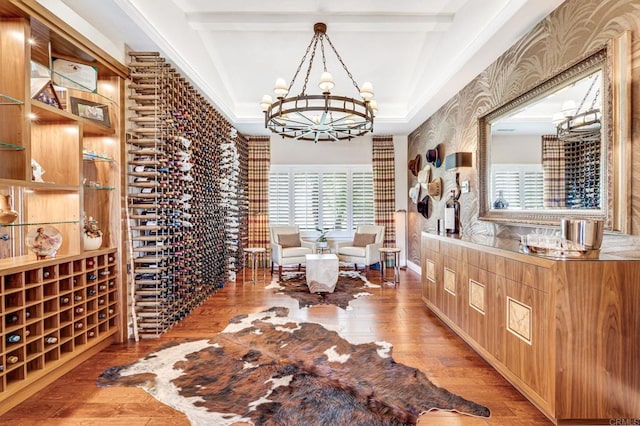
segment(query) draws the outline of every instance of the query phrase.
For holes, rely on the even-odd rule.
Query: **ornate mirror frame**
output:
[[[630,59],[631,33],[627,31],[612,39],[603,47],[584,56],[544,82],[500,106],[493,109],[478,119],[478,150],[477,154],[479,179],[479,219],[507,224],[534,225],[559,225],[560,219],[570,217],[604,219],[606,230],[624,233],[629,232],[631,207],[629,199],[631,178],[631,126],[630,93],[631,78]],[[602,126],[602,148],[601,186],[602,190],[600,209],[574,211],[570,209],[554,210],[505,210],[492,208],[493,197],[490,193],[491,167],[490,143],[491,139],[491,123],[531,102],[551,93],[559,88],[598,69],[603,69]]]

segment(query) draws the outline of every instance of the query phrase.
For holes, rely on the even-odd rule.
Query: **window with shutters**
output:
[[[500,190],[508,203],[508,209],[530,210],[543,208],[544,190],[543,170],[541,164],[494,164],[491,171],[492,195],[494,200]]]
[[[332,231],[332,235],[337,236],[350,234],[358,224],[374,224],[373,189],[373,174],[370,166],[309,166],[305,167],[271,166],[269,178],[269,219],[271,225],[299,225],[301,232],[311,232],[319,228]]]

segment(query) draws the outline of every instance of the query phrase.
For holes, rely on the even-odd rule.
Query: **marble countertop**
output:
[[[640,247],[632,245],[626,245],[616,244],[616,240],[615,236],[606,236],[600,250],[592,250],[585,253],[578,253],[568,251],[564,252],[560,250],[538,250],[524,246],[519,240],[511,238],[505,238],[488,235],[444,235],[431,232],[422,232],[425,234],[443,241],[455,242],[465,246],[473,247],[478,245],[490,248],[509,252],[518,256],[524,256],[555,261],[561,260],[572,261],[596,260],[605,261],[640,261]]]

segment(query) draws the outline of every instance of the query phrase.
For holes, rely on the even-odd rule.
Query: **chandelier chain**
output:
[[[322,36],[320,36],[321,54],[322,55],[323,71],[327,72],[326,62],[325,51],[324,47],[324,43],[322,39]]]
[[[332,43],[328,35],[329,34],[325,34],[327,41],[336,55],[337,58],[350,79],[358,92],[361,90],[353,77],[351,73],[346,66],[341,57]]]
[[[318,37],[314,35],[314,40],[313,47],[310,58],[309,63],[305,77],[305,78],[301,92],[301,96],[306,94],[306,89],[308,82],[312,66],[316,52],[318,41]],[[292,83],[290,84],[293,84],[293,80]]]
[[[312,46],[313,44],[314,46],[314,40],[317,44],[317,41],[315,35],[311,40],[300,63],[299,64],[297,69],[293,77],[290,82],[288,89],[288,92],[290,92],[293,85],[301,69]],[[303,94],[306,87],[306,82],[308,79],[309,71],[307,71],[307,76],[305,80],[305,84],[302,92]],[[315,46],[313,50],[314,52],[315,55]],[[313,54],[312,57],[313,59]],[[312,58],[311,61],[313,60]]]
[[[577,112],[580,112],[595,84],[599,79],[597,75],[592,81],[590,86],[581,102],[580,103],[578,107]],[[591,105],[591,110],[593,110],[595,106],[595,104],[599,96],[600,90],[601,89],[598,89],[595,94],[594,98]]]

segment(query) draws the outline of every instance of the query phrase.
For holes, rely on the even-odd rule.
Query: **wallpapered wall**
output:
[[[478,141],[477,119],[485,113],[537,85],[586,54],[593,51],[625,30],[632,30],[632,202],[631,230],[633,235],[640,235],[640,89],[638,84],[640,80],[640,3],[636,0],[568,0],[553,12],[414,131],[409,136],[408,158],[412,159],[418,154],[424,155],[427,150],[441,144],[446,154],[462,151],[473,152],[475,164]],[[420,265],[420,236],[422,231],[435,230],[437,219],[442,218],[448,192],[455,187],[455,175],[451,172],[445,172],[444,165],[439,168],[432,168],[432,179],[441,175],[444,183],[442,200],[431,202],[432,214],[428,220],[417,212],[416,204],[409,202],[409,235],[408,260]],[[504,236],[517,235],[516,229],[478,221],[478,175],[475,169],[460,169],[460,180],[470,180],[471,192],[460,196],[462,226],[466,233]],[[416,177],[408,172],[408,188],[416,184]],[[527,228],[523,233],[531,232],[531,228]]]

